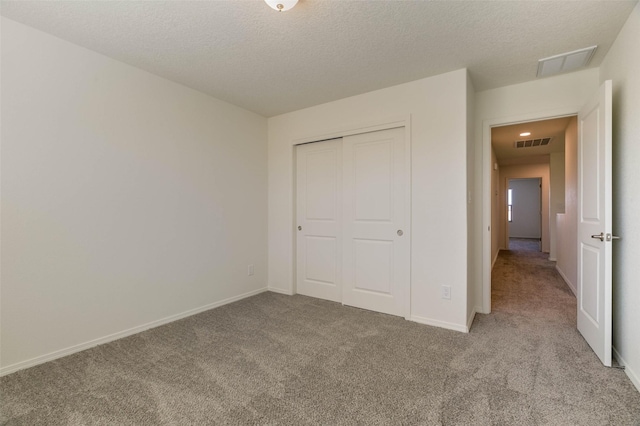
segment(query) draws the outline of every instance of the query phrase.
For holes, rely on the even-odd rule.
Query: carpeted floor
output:
[[[541,251],[541,242],[539,239],[521,238],[509,238],[509,250],[524,251]]]
[[[36,367],[0,379],[1,403],[0,423],[10,425],[186,425],[190,424],[279,425],[640,425],[640,395],[621,370],[604,368],[575,329],[575,299],[542,253],[502,251],[493,272],[493,314],[477,316],[470,334],[448,331],[308,297],[266,293]]]

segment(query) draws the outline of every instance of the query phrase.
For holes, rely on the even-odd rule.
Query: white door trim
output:
[[[573,107],[567,107],[513,116],[500,117],[484,120],[482,124],[482,201],[482,289],[482,306],[477,308],[478,313],[487,314],[491,312],[491,269],[492,265],[491,252],[491,174],[492,167],[491,160],[491,128],[494,127],[521,123],[533,121],[551,119],[577,115],[583,105],[577,105]]]
[[[293,210],[291,228],[293,232],[293,237],[291,241],[293,255],[291,269],[293,286],[291,294],[297,294],[297,276],[296,267],[297,261],[296,230],[296,207],[297,203],[296,196],[296,177],[295,147],[302,144],[337,138],[381,130],[385,130],[402,127],[404,128],[405,148],[405,164],[409,179],[409,184],[405,191],[405,197],[407,204],[405,221],[406,235],[411,241],[411,183],[412,174],[411,167],[411,114],[400,116],[390,117],[386,119],[358,123],[335,129],[329,129],[293,139],[291,143],[291,155],[294,161],[292,168],[293,184],[291,189],[292,205]],[[408,287],[404,293],[404,319],[411,319],[411,295],[412,291],[411,270],[411,242],[409,242],[409,262]]]

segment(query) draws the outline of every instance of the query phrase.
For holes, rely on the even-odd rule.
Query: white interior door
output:
[[[578,329],[606,367],[611,365],[612,329],[612,272],[611,268],[612,256],[611,238],[612,222],[612,200],[611,196],[612,174],[611,164],[612,122],[612,84],[610,80],[603,83],[598,93],[583,107],[578,116],[578,131],[579,135],[578,152],[578,274],[577,297],[577,323]]]
[[[392,129],[350,136],[343,138],[343,288],[343,304],[400,316],[408,316],[410,235],[408,215],[409,201],[409,172],[405,155],[408,151],[403,128]]]
[[[297,293],[340,302],[342,298],[341,277],[341,266],[342,244],[340,236],[341,232],[341,208],[342,164],[340,139],[297,146],[296,159],[297,178],[296,182],[297,204]]]

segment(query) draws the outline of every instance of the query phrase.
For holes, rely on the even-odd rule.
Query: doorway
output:
[[[575,234],[568,228],[571,221],[567,217],[575,214],[575,209],[571,210],[575,202],[575,182],[577,155],[577,123],[575,114],[567,114],[566,116],[508,124],[496,123],[487,129],[490,143],[488,147],[491,160],[491,166],[489,180],[491,201],[488,205],[490,221],[490,257],[488,273],[485,278],[489,284],[484,287],[484,304],[490,308],[491,304],[491,270],[501,250],[509,250],[512,243],[524,245],[529,249],[534,249],[545,254],[550,261],[557,261],[560,236],[564,245],[575,245]],[[508,202],[510,184],[516,182],[529,182],[533,187],[538,186],[540,196],[532,195],[528,197],[540,200],[539,209],[536,205],[528,210],[540,210],[537,220],[531,215],[525,215],[529,224],[539,224],[540,233],[512,233],[509,220],[509,203],[514,210],[520,203],[512,198],[512,203]],[[511,210],[512,219],[521,218],[523,213]],[[535,241],[510,241],[510,237],[533,239]],[[571,260],[563,259],[565,265],[572,264]],[[569,206],[565,202],[565,195],[570,201]],[[562,231],[557,227],[561,221]],[[561,216],[567,216],[563,222]],[[565,274],[559,270],[564,279]]]
[[[507,183],[507,221],[506,225],[507,229],[507,250],[541,252],[542,223],[542,177],[536,178],[521,178],[509,179]]]
[[[607,79],[580,109],[576,117],[576,110],[565,111],[564,117],[571,117],[572,125],[568,126],[565,133],[572,135],[573,149],[565,152],[565,198],[564,212],[556,215],[556,223],[562,228],[560,242],[564,241],[568,246],[565,273],[560,270],[561,258],[557,260],[556,268],[578,299],[577,328],[606,367],[611,365],[612,303],[612,242],[615,238],[611,234],[612,208],[612,163],[611,159],[612,123],[612,81]],[[485,161],[483,169],[483,220],[491,237],[496,230],[490,226],[493,222],[491,192],[494,177],[487,160],[491,159],[496,171],[499,163],[493,161],[496,157],[492,144],[492,130],[510,121],[503,118],[483,121],[483,150]],[[492,265],[490,260],[493,238],[488,238],[483,238],[483,313],[491,313],[491,279]],[[525,118],[536,119],[536,113],[528,116],[521,116],[512,122],[526,123]],[[559,250],[558,255],[565,251]]]

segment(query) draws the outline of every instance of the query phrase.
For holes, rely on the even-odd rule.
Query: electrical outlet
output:
[[[254,266],[253,264],[249,264],[247,268],[247,275],[249,276],[253,276],[254,274]]]
[[[451,298],[451,287],[446,285],[442,285],[442,298],[445,299],[450,300]]]

